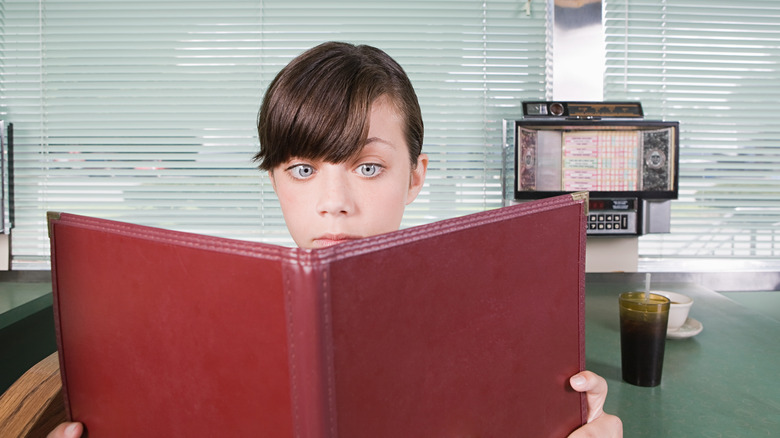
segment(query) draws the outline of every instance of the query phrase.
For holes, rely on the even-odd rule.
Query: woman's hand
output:
[[[614,437],[618,438],[623,436],[622,421],[616,416],[604,413],[603,408],[606,399],[608,388],[606,380],[592,372],[588,371],[584,371],[571,377],[570,382],[572,388],[579,392],[586,392],[586,397],[588,405],[588,416],[586,424],[569,435],[569,438],[583,438],[594,437],[607,438]]]
[[[46,436],[49,438],[78,438],[82,436],[83,427],[81,423],[62,423]]]

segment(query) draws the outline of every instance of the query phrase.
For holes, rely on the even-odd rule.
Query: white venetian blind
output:
[[[15,127],[13,260],[16,267],[48,263],[45,211],[64,211],[201,233],[291,245],[271,186],[250,161],[257,148],[255,121],[263,90],[280,68],[300,52],[324,41],[336,40],[377,45],[394,57],[406,68],[420,97],[426,128],[424,150],[431,158],[428,182],[419,199],[408,210],[403,224],[407,226],[501,206],[501,119],[519,117],[521,100],[545,98],[545,1],[533,1],[528,15],[525,0],[482,1],[248,1],[2,0],[0,117]]]
[[[780,255],[780,127],[777,121],[780,98],[780,3],[775,0],[692,0],[676,1],[642,0],[609,0],[605,2],[606,52],[605,100],[641,100],[647,118],[680,120],[680,199],[672,202],[672,232],[667,235],[651,235],[640,238],[640,255],[647,258],[712,260],[720,258],[742,259],[747,262],[766,261],[776,264]]]

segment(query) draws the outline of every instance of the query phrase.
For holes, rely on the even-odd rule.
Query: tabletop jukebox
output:
[[[520,201],[582,191],[589,191],[588,235],[640,235],[653,232],[668,232],[669,201],[678,197],[678,159],[679,122],[644,120],[641,104],[637,102],[620,103],[598,102],[523,102],[524,118],[513,122],[514,146],[514,201]]]

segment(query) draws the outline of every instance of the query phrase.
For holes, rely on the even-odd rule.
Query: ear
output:
[[[420,154],[418,157],[416,166],[412,170],[410,178],[410,183],[407,195],[406,204],[407,205],[414,201],[420,192],[424,184],[427,171],[428,162],[428,158],[427,154]]]
[[[269,170],[268,173],[274,192],[278,191],[276,189],[276,187],[275,180],[273,170]]]

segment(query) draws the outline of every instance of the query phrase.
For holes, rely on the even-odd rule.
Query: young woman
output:
[[[422,153],[423,121],[415,92],[404,70],[387,54],[377,48],[331,42],[314,47],[296,58],[279,73],[267,90],[258,118],[258,131],[261,148],[255,157],[261,169],[267,171],[279,200],[287,226],[296,244],[304,248],[324,247],[346,241],[394,231],[399,228],[405,207],[415,199],[423,186],[429,158]],[[570,437],[622,437],[622,424],[618,418],[602,411],[607,391],[606,380],[585,370],[572,377],[569,382],[575,390],[586,393],[588,404],[588,423],[573,433]],[[65,422],[51,433],[50,438],[81,436],[82,424]],[[518,379],[528,378],[519,374]]]

